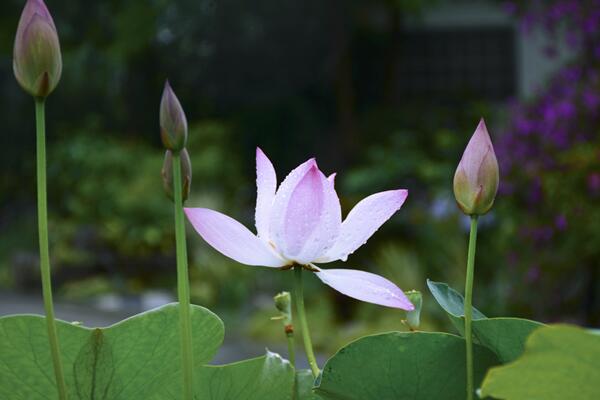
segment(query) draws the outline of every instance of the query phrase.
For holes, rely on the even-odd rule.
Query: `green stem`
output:
[[[294,301],[296,305],[298,316],[301,326],[304,345],[306,354],[313,376],[316,378],[320,372],[314,354],[305,312],[302,275],[303,267],[297,264],[294,268]]]
[[[56,327],[52,295],[51,277],[49,253],[48,232],[47,203],[46,168],[45,121],[45,100],[42,98],[35,99],[36,122],[37,156],[37,197],[40,264],[44,305],[46,317],[47,329],[59,399],[62,400],[67,400],[67,392],[61,359]]]
[[[295,347],[294,334],[292,333],[286,333],[287,337],[288,355],[290,362],[294,367],[296,366],[295,361]]]
[[[472,400],[474,395],[473,357],[472,332],[471,321],[472,323],[472,295],[474,275],[474,264],[476,247],[478,216],[476,215],[471,215],[471,221],[467,265],[466,281],[465,288],[465,301],[464,305],[465,323],[466,357],[467,391],[467,400]]]
[[[173,153],[173,160],[174,203],[176,245],[178,293],[180,316],[180,331],[181,353],[183,376],[183,399],[188,400],[193,400],[193,372],[192,341],[190,311],[189,278],[188,274],[187,255],[183,209],[182,190],[181,161],[179,153]]]

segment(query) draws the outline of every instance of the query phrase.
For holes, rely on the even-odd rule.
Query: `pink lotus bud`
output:
[[[168,81],[166,81],[160,106],[160,117],[161,137],[164,147],[173,151],[179,151],[186,146],[188,129],[186,116],[178,99],[172,89]]]
[[[54,22],[43,0],[28,0],[21,15],[15,39],[13,66],[15,76],[20,85],[33,96],[43,98],[49,95],[56,87],[60,79],[62,71],[62,61],[58,36]]]
[[[173,176],[173,153],[171,150],[167,150],[165,156],[163,167],[161,172],[164,189],[168,197],[172,200],[174,199]],[[184,148],[180,153],[182,176],[182,200],[186,201],[189,195],[192,177],[191,161],[187,150]]]
[[[482,118],[475,132],[469,142],[464,152],[455,174],[454,179],[454,193],[458,205],[463,212],[468,215],[480,215],[484,214],[490,210],[494,202],[498,187],[499,181],[499,170],[497,161],[491,141],[484,121]]]

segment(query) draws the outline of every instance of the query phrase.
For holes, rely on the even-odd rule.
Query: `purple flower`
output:
[[[587,180],[587,185],[590,192],[595,195],[600,193],[600,173],[595,172],[588,175]]]
[[[340,203],[334,187],[335,173],[327,177],[319,170],[315,159],[310,159],[293,170],[277,188],[276,174],[272,164],[263,152],[257,148],[256,157],[257,179],[257,198],[255,218],[256,235],[235,220],[219,212],[204,208],[185,208],[188,219],[203,239],[215,249],[231,259],[247,265],[279,268],[302,265],[315,272],[319,279],[339,292],[359,300],[406,310],[414,310],[413,306],[401,289],[385,278],[363,271],[344,269],[320,269],[312,263],[326,263],[338,260],[346,260],[348,256],[365,243],[371,235],[401,207],[407,196],[407,190],[392,190],[371,195],[359,202],[342,222]]]
[[[556,216],[555,220],[555,224],[556,228],[560,231],[563,231],[567,229],[568,225],[567,219],[565,215],[563,214],[559,214],[561,215]]]
[[[526,277],[526,280],[531,283],[538,281],[541,274],[540,269],[538,265],[533,265],[528,269]]]
[[[591,111],[595,111],[598,107],[600,104],[600,96],[594,91],[590,89],[588,89],[583,92],[582,96],[584,105]],[[599,53],[599,59],[600,57],[600,46],[598,47]]]
[[[503,3],[502,6],[507,13],[512,14],[516,14],[516,13],[518,10],[517,3],[516,5],[514,1],[507,1]]]

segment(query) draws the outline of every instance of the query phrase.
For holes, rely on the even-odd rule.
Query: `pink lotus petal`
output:
[[[204,208],[186,208],[185,212],[189,220],[195,229],[205,241],[215,249],[230,258],[243,264],[256,266],[281,267],[287,263],[276,255],[268,246],[268,245],[256,236],[240,223],[230,217],[219,212]]]
[[[14,52],[15,61],[18,62],[23,53],[27,51],[28,43],[34,35],[31,30],[36,31],[39,36],[47,38],[52,37],[53,41],[55,36],[58,43],[57,31],[52,17],[48,9],[42,0],[28,0],[21,14],[15,37]],[[38,33],[41,29],[44,33]]]
[[[339,259],[346,261],[347,257],[365,243],[380,227],[384,223],[401,207],[406,199],[408,194],[407,190],[394,190],[377,193],[367,197],[358,203],[350,212],[342,224],[338,239],[327,255],[314,261],[317,262],[330,262]]]
[[[257,195],[255,217],[255,223],[257,231],[257,235],[265,241],[269,241],[269,226],[271,210],[276,191],[276,173],[271,162],[261,149],[257,147],[256,151]]]
[[[56,31],[56,27],[54,23],[53,19],[48,9],[43,0],[28,0],[22,12],[19,24],[20,27],[23,28],[31,22],[35,15],[39,16],[47,22],[51,26],[54,31]]]
[[[324,203],[324,190],[320,172],[315,164],[313,165],[299,182],[290,195],[284,218],[285,220],[284,237],[285,245],[283,249],[283,253],[286,258],[292,258],[296,260],[318,226],[320,222]]]
[[[287,235],[294,233],[290,225],[302,225],[303,231],[313,229],[316,224],[314,216],[312,220],[304,218],[300,215],[301,209],[320,207],[316,202],[317,200],[307,197],[311,192],[306,192],[312,186],[320,185],[320,180],[314,178],[318,170],[312,172],[313,176],[303,180],[312,168],[316,168],[316,163],[314,159],[310,159],[293,170],[284,180],[279,187],[273,200],[270,216],[269,225],[269,237],[276,247],[277,251],[285,255],[291,253],[286,249],[290,248],[292,253],[297,252],[301,249],[301,245],[297,243],[286,243]],[[299,184],[304,180],[303,188],[298,191],[294,194]],[[301,217],[300,224],[292,218]],[[288,212],[289,205],[292,205],[292,210]],[[299,238],[295,237],[294,240],[299,241]],[[295,200],[291,201],[293,195]],[[297,203],[302,200],[302,204]]]
[[[341,225],[341,211],[339,199],[334,188],[333,182],[326,178],[319,170],[317,175],[320,180],[320,186],[322,190],[322,204],[318,221],[315,227],[306,239],[300,252],[294,256],[294,260],[301,264],[308,264],[329,250],[334,244],[339,234]],[[306,215],[300,215],[300,218],[306,218]],[[317,197],[313,192],[313,198]]]
[[[376,304],[410,311],[414,310],[414,306],[405,295],[402,290],[390,281],[378,275],[364,271],[344,269],[322,269],[316,274],[321,281],[341,293],[353,298],[363,301]]]
[[[459,164],[459,168],[463,168],[471,185],[476,186],[480,185],[479,178],[480,169],[484,158],[488,156],[492,157],[494,163],[497,163],[493,147],[484,119],[482,117],[474,133],[468,143]]]

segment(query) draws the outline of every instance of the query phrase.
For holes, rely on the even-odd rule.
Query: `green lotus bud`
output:
[[[184,201],[188,198],[190,191],[192,177],[191,162],[189,155],[186,149],[183,149],[180,153],[180,158],[182,174],[182,201]],[[171,150],[166,150],[165,157],[161,173],[163,182],[164,189],[168,197],[172,200],[174,199],[173,184],[173,154]]]
[[[17,80],[24,90],[33,96],[43,98],[47,97],[56,87],[60,79],[62,71],[62,61],[59,40],[56,28],[52,18],[43,0],[28,0],[22,13],[18,26],[14,46],[13,70]]]
[[[160,117],[161,137],[164,147],[170,150],[178,151],[186,147],[188,130],[187,121],[184,111],[177,97],[173,91],[168,81],[166,81],[160,105]]]
[[[455,174],[453,187],[456,200],[459,207],[466,215],[481,215],[487,213],[491,208],[495,199],[499,182],[499,171],[498,164],[490,137],[483,119],[482,118],[475,132],[469,142],[464,152]]]
[[[411,290],[406,292],[405,293],[409,300],[414,306],[414,310],[410,311],[407,311],[407,323],[410,329],[414,330],[418,328],[420,324],[420,316],[422,305],[422,296],[421,292],[415,290]]]
[[[274,296],[274,301],[276,307],[280,313],[280,316],[274,318],[282,321],[286,335],[293,335],[294,331],[292,316],[291,304],[292,304],[291,296],[289,292],[284,291]]]
[[[274,296],[274,300],[276,308],[283,314],[290,315],[291,315],[291,296],[289,292],[284,291]]]

